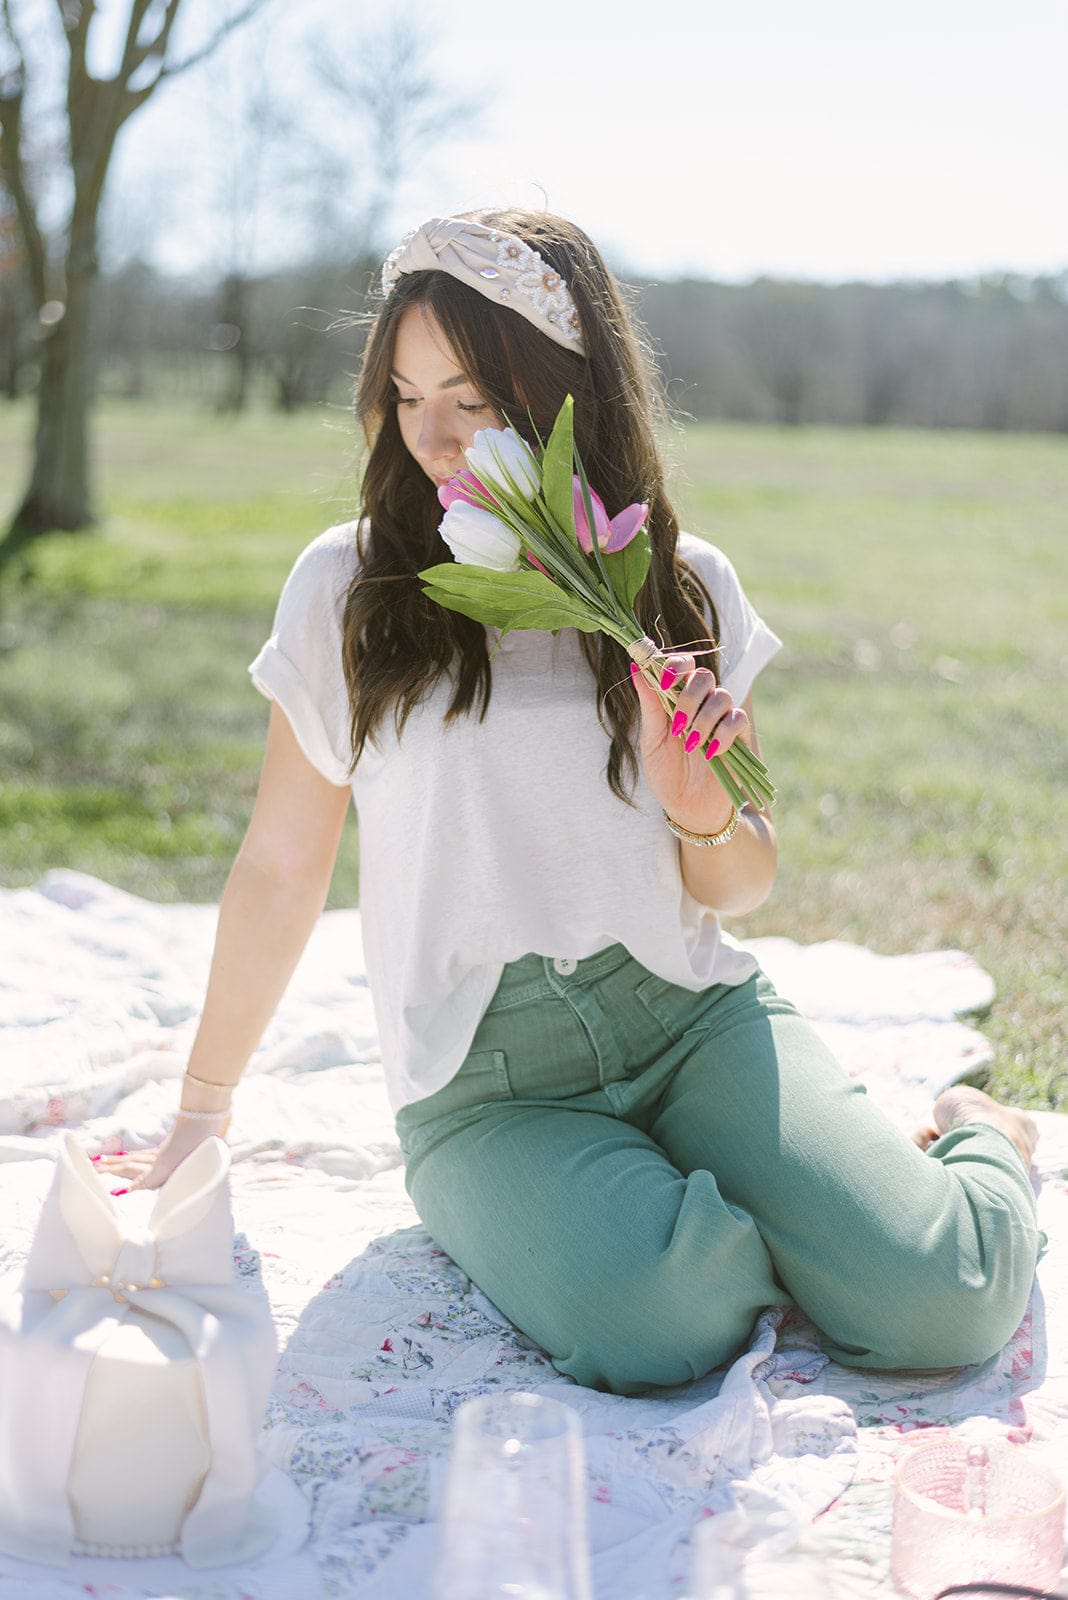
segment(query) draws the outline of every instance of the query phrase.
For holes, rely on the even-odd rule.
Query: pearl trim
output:
[[[178,1542],[134,1545],[120,1545],[78,1540],[72,1544],[72,1553],[77,1556],[118,1559],[136,1559],[171,1556],[179,1552]]]

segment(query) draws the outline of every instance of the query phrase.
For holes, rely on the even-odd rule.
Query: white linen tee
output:
[[[440,681],[409,717],[399,741],[390,718],[366,746],[350,780],[350,716],[341,655],[343,598],[358,565],[356,522],[330,528],[301,552],[282,590],[271,636],[248,669],[258,690],[281,706],[307,759],[331,783],[352,788],[360,829],[359,895],[365,955],[393,1110],[429,1095],[450,1081],[461,1065],[506,964],[529,954],[577,961],[619,942],[654,975],[695,992],[716,983],[740,984],[756,970],[756,961],[722,933],[716,913],[695,901],[683,884],[677,843],[641,778],[630,806],[611,792],[604,774],[610,739],[597,718],[595,683],[574,630],[506,634],[492,660],[492,698],[483,721],[474,712],[444,723],[452,684]],[[717,608],[720,647],[716,674],[738,704],[781,642],[754,612],[729,561],[717,548],[684,533],[678,551],[705,582]],[[613,692],[633,694],[629,677]]]

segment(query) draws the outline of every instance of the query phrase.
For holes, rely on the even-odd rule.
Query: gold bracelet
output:
[[[231,1093],[236,1085],[216,1082],[204,1079],[192,1073],[186,1068],[185,1076],[189,1081],[201,1087],[223,1091]]]
[[[732,807],[730,819],[724,828],[715,834],[705,835],[694,833],[684,828],[673,820],[664,809],[663,816],[669,828],[680,840],[698,847],[714,847],[728,842],[732,837],[740,821],[741,813],[737,807]]]

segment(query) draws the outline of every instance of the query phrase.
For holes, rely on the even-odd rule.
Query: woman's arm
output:
[[[681,828],[698,835],[714,835],[727,827],[732,815],[732,803],[715,776],[715,767],[701,754],[710,735],[717,737],[722,752],[739,737],[759,754],[750,694],[739,708],[707,668],[696,668],[694,656],[679,654],[668,657],[666,667],[683,686],[674,720],[666,713],[656,693],[640,677],[635,680],[642,707],[641,752],[645,781],[662,807]],[[745,807],[730,840],[715,846],[700,846],[678,841],[683,882],[696,900],[728,915],[742,915],[762,904],[772,889],[777,867],[777,839],[769,813]]]
[[[731,839],[725,844],[713,847],[698,847],[679,840],[680,858],[683,881],[694,898],[726,915],[744,915],[764,902],[772,890],[777,868],[777,839],[770,812],[747,806]],[[750,694],[742,704],[749,726],[744,742],[760,755]],[[731,803],[722,795],[727,807]]]
[[[213,1084],[235,1085],[274,1013],[325,903],[351,792],[324,779],[305,757],[282,710],[272,703],[264,761],[252,817],[223,893],[203,1013],[188,1062],[188,1072]],[[133,1152],[127,1157],[101,1158],[102,1169],[138,1178],[138,1186],[158,1187],[187,1153],[210,1134],[223,1132],[225,1122],[180,1118],[159,1151]],[[227,1092],[205,1087],[186,1076],[182,1082],[181,1108],[196,1112],[222,1112],[229,1106]]]

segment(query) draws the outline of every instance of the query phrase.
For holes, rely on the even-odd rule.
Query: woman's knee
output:
[[[765,1307],[733,1292],[729,1284],[718,1285],[715,1292],[696,1296],[693,1284],[680,1285],[673,1273],[656,1269],[624,1275],[617,1284],[592,1284],[580,1303],[571,1306],[567,1322],[550,1348],[555,1366],[584,1385],[626,1396],[651,1386],[668,1387],[694,1381],[734,1356],[747,1345],[757,1316]]]
[[[890,1368],[936,1368],[978,1365],[990,1359],[1013,1337],[1025,1313],[1031,1293],[1038,1242],[1035,1232],[1019,1228],[975,1256],[920,1252],[896,1273],[888,1273],[870,1306],[853,1317],[849,1343],[833,1349],[834,1339],[828,1340],[828,1351],[848,1364]]]

